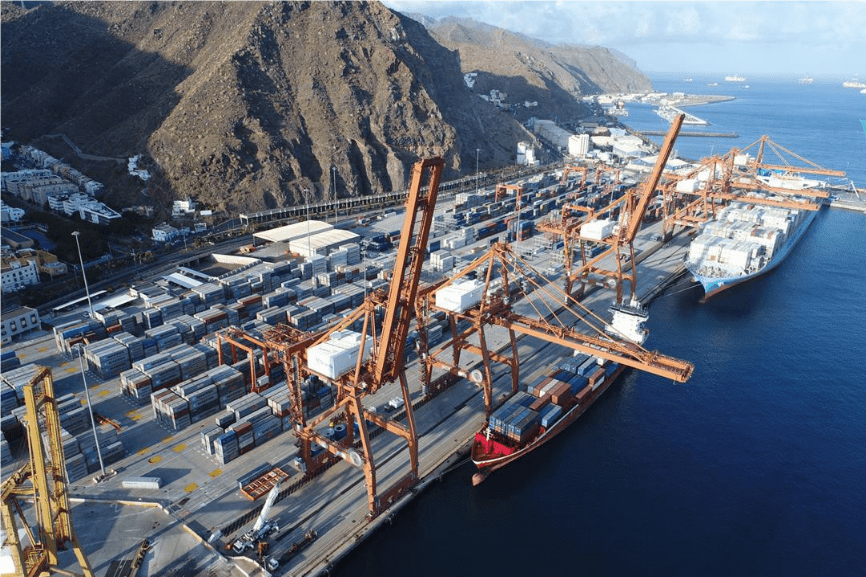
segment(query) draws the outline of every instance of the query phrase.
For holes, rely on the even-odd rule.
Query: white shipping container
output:
[[[334,334],[331,339],[308,349],[308,365],[310,369],[329,378],[335,379],[355,368],[358,357],[362,335],[352,331],[343,331]],[[372,340],[368,338],[365,343],[363,355],[363,359],[367,360],[370,356],[372,345]]]
[[[585,238],[593,240],[601,240],[608,237],[613,234],[616,223],[615,221],[604,219],[600,219],[587,222],[581,226],[580,235]]]
[[[474,306],[479,303],[482,297],[484,285],[481,282],[469,280],[468,281],[456,282],[436,292],[436,306],[452,312],[461,313]]]

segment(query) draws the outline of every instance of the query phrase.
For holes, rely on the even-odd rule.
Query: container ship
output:
[[[476,433],[470,456],[479,471],[472,476],[472,485],[478,485],[492,472],[516,460],[542,445],[564,430],[579,417],[605,392],[625,368],[617,363],[584,354],[565,358],[556,365],[551,373],[540,377],[510,398],[491,414],[485,427]]]
[[[722,291],[770,271],[783,261],[802,236],[817,215],[818,210],[781,208],[742,203],[732,203],[719,212],[715,220],[704,223],[700,232],[691,242],[685,265],[696,281],[703,286],[705,293],[704,300]]]

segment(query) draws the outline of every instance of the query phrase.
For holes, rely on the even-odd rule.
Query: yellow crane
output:
[[[11,551],[15,572],[8,577],[47,577],[53,573],[94,577],[89,563],[73,531],[71,509],[69,501],[64,457],[61,440],[61,430],[51,370],[42,366],[34,378],[23,388],[26,410],[25,424],[29,450],[29,461],[2,483],[2,512],[4,525],[7,531],[6,544]],[[81,568],[81,575],[58,569],[58,550],[67,544],[71,545]],[[32,500],[36,515],[36,530],[32,530],[25,517],[23,505],[24,500]],[[42,443],[41,420],[47,436],[47,452]],[[19,539],[19,528],[26,530],[27,542],[23,543]]]

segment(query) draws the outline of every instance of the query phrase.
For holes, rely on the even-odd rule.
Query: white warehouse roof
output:
[[[315,255],[325,256],[334,250],[345,244],[356,242],[360,238],[359,235],[350,231],[339,229],[334,229],[310,235],[309,242],[305,234],[302,238],[297,238],[289,243],[289,251],[309,258]]]
[[[333,225],[322,221],[314,220],[310,220],[274,228],[266,231],[255,233],[253,237],[269,242],[291,241],[300,238],[306,238],[308,231],[312,235],[334,229]]]

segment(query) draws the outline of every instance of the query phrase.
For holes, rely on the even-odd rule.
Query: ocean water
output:
[[[541,449],[490,476],[480,487],[471,488],[472,465],[462,466],[434,484],[333,569],[332,576],[477,575],[645,575],[722,576],[863,575],[866,567],[866,361],[866,215],[825,208],[786,260],[772,272],[699,304],[700,292],[682,283],[652,303],[648,346],[696,363],[691,382],[681,386],[641,372],[628,371],[579,421]],[[679,139],[681,155],[700,158],[712,147],[743,147],[766,133],[783,146],[826,167],[847,170],[859,187],[866,187],[866,137],[858,119],[866,117],[866,95],[841,87],[842,78],[798,85],[795,80],[749,80],[749,91],[726,85],[718,77],[719,86],[703,91],[737,95],[737,101],[688,109],[712,122],[711,130],[740,133],[742,139]],[[699,92],[709,79],[686,84],[664,77],[653,79],[658,90]],[[663,131],[664,123],[650,111],[642,117],[630,104],[628,123]]]

